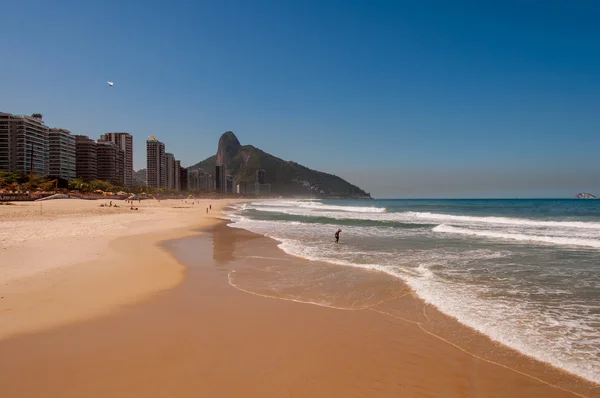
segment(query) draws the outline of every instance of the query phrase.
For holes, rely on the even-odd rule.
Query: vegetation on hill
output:
[[[224,165],[228,173],[237,181],[243,181],[251,184],[255,182],[256,171],[264,168],[266,183],[270,183],[272,192],[280,194],[309,195],[320,197],[370,198],[370,194],[337,176],[311,169],[292,161],[286,161],[263,151],[251,145],[242,146],[232,132],[227,132],[220,138],[217,154],[206,159],[190,167],[189,170],[202,169],[205,173],[212,174],[217,163]]]

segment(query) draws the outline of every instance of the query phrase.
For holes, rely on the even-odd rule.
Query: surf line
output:
[[[384,311],[373,308],[383,303],[404,297],[408,295],[413,295],[413,291],[401,294],[399,296],[384,300],[367,307],[361,308],[349,308],[337,307],[316,302],[299,300],[285,297],[280,297],[257,293],[247,290],[235,285],[232,280],[232,274],[236,271],[231,271],[228,275],[228,284],[232,287],[243,292],[257,296],[272,299],[288,301],[294,302],[302,304],[307,304],[327,308],[334,310],[355,311],[368,310],[406,322],[417,325],[422,331],[441,341],[450,345],[472,357],[480,360],[506,369],[539,382],[550,387],[558,389],[562,391],[570,393],[583,398],[590,398],[585,395],[576,392],[545,381],[534,376],[520,371],[500,363],[479,356],[453,343],[448,340],[425,329],[422,323],[394,315]],[[423,314],[426,319],[430,321],[429,317],[425,314],[425,308],[423,308]],[[557,370],[567,373],[561,369]]]
[[[388,313],[388,312],[383,311],[372,308],[366,308],[368,310],[400,320],[409,323],[415,324],[424,332],[442,341],[475,358],[491,364],[496,365],[519,374],[537,381],[543,384],[575,395],[584,398],[588,398],[588,397],[574,391],[555,385],[529,374],[520,371],[505,365],[479,356],[451,342],[446,339],[427,330],[423,326],[421,322],[414,321]],[[429,319],[425,314],[424,310],[423,313],[427,319]],[[561,369],[559,370],[565,372]]]

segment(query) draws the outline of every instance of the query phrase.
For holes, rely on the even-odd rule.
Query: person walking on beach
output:
[[[336,230],[335,237],[336,244],[339,243],[339,235],[342,230],[340,229],[339,228],[337,232]]]

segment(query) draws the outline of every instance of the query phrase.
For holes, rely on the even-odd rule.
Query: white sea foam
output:
[[[326,217],[336,219],[355,219],[364,220],[405,222],[433,224],[440,223],[463,225],[482,224],[493,224],[497,225],[552,228],[587,229],[600,231],[600,223],[596,222],[568,221],[554,221],[504,217],[487,217],[465,216],[438,213],[422,212],[387,212],[387,208],[372,207],[324,205],[317,203],[306,204],[300,201],[290,201],[286,202],[257,202],[251,204],[244,209],[249,209],[300,216]]]
[[[271,208],[280,209],[293,208],[308,209],[314,211],[325,211],[329,210],[345,212],[364,213],[382,213],[386,212],[386,208],[379,207],[357,206],[345,206],[325,204],[317,201],[309,200],[299,200],[297,201],[290,201],[254,202],[249,205],[255,208]]]
[[[520,272],[533,272],[527,264],[511,258],[515,253],[509,244],[506,250],[494,246],[472,246],[495,240],[522,244],[533,243],[530,250],[547,250],[540,243],[576,248],[583,247],[600,248],[600,224],[575,221],[549,221],[493,217],[457,216],[433,213],[406,212],[400,213],[338,211],[334,209],[316,211],[308,207],[297,206],[297,200],[283,204],[276,201],[264,206],[262,202],[251,204],[238,210],[255,210],[339,219],[386,220],[427,224],[441,223],[430,230],[376,227],[345,226],[344,246],[331,245],[331,230],[336,225],[282,221],[256,220],[234,211],[228,216],[236,222],[230,226],[246,229],[269,236],[280,242],[279,247],[289,254],[311,260],[326,261],[333,264],[380,271],[402,279],[411,285],[420,297],[467,325],[510,347],[593,381],[600,382],[600,336],[595,325],[600,324],[600,309],[592,303],[574,301],[570,295],[575,281],[585,288],[597,286],[597,279],[575,280],[570,267],[548,269],[554,279],[574,282],[568,285],[523,283]],[[473,241],[457,250],[443,241],[444,237],[454,235],[477,236]],[[429,247],[411,246],[402,239],[419,242],[425,239],[436,239],[439,243]],[[376,249],[365,247],[366,242],[379,242],[387,237],[389,246]],[[496,284],[473,284],[468,282],[475,275],[481,275]],[[544,303],[526,299],[533,296],[555,297],[555,301]],[[517,271],[505,275],[502,267],[513,267]],[[545,267],[535,272],[547,272]]]
[[[525,242],[538,242],[561,245],[584,246],[598,248],[600,248],[600,240],[586,239],[566,237],[532,235],[530,235],[519,233],[509,233],[486,230],[479,230],[455,227],[443,224],[433,228],[434,233],[435,232],[467,235],[518,241]]]
[[[591,341],[598,337],[597,331],[588,325],[600,321],[599,315],[583,318],[566,308],[561,309],[554,317],[542,308],[538,308],[523,300],[491,299],[482,297],[483,288],[474,290],[473,286],[447,283],[432,272],[422,271],[422,277],[406,276],[404,278],[426,302],[432,304],[445,313],[456,317],[458,321],[479,331],[499,342],[540,360],[551,363],[558,367],[593,381],[600,382],[600,375],[597,371],[599,365],[600,345]],[[586,347],[581,344],[588,340]]]
[[[549,221],[502,217],[485,217],[463,216],[422,212],[407,212],[405,213],[399,213],[419,219],[440,221],[441,223],[452,222],[469,224],[474,223],[512,225],[518,225],[536,227],[550,227],[600,230],[600,223],[592,222],[570,221]]]

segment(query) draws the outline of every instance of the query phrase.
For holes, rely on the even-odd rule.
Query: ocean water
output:
[[[421,298],[467,325],[512,348],[600,384],[600,200],[540,200],[389,200],[355,201],[283,200],[241,204],[228,212],[227,218],[234,222],[230,225],[268,236],[280,242],[279,247],[290,254],[308,259],[326,261],[341,267],[358,267],[385,272],[408,283]],[[334,232],[342,228],[340,245],[334,244]]]

